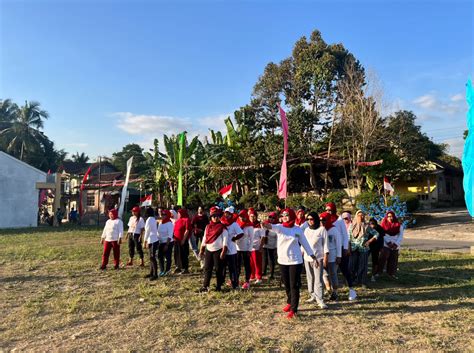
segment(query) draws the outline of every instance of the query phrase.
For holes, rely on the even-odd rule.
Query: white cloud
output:
[[[446,113],[449,115],[454,115],[464,111],[465,107],[463,103],[462,94],[457,94],[450,97],[449,101],[445,101],[440,99],[433,93],[428,93],[430,94],[423,95],[413,100],[412,103],[416,105],[417,107],[427,111],[436,112],[440,113],[441,112]]]
[[[451,96],[450,100],[453,102],[458,102],[464,100],[464,98],[465,98],[463,94],[460,93],[458,94]]]

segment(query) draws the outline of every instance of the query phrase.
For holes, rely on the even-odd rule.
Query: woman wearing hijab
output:
[[[368,260],[369,248],[368,240],[370,235],[375,241],[380,235],[365,222],[365,214],[360,210],[356,212],[355,218],[349,228],[349,233],[351,249],[350,267],[356,283],[365,286],[367,285]]]
[[[277,255],[277,235],[273,230],[266,229],[263,248],[263,271],[262,275],[265,276],[267,275],[267,267],[269,266],[270,270],[270,274],[269,279],[274,279],[274,272],[276,263]],[[278,224],[278,214],[275,212],[271,212],[268,216],[266,223],[274,224]]]
[[[300,227],[304,230],[308,225],[306,222],[306,218],[305,209],[303,206],[300,206],[296,212],[296,216],[295,225],[299,226]]]
[[[150,266],[150,273],[144,277],[148,278],[152,281],[158,279],[158,266],[156,257],[159,246],[157,224],[153,208],[146,208],[146,217],[144,238],[144,242],[145,248],[149,248]]]
[[[334,217],[328,212],[324,212],[319,215],[320,220],[327,232],[327,247],[323,259],[324,271],[323,275],[329,283],[331,292],[330,300],[338,300],[338,288],[337,267],[341,260],[342,246],[341,235],[337,227],[334,226]]]
[[[161,221],[158,227],[158,233],[159,243],[158,256],[160,267],[160,277],[164,276],[170,272],[171,267],[172,253],[174,242],[173,238],[173,234],[174,226],[171,220],[171,212],[166,209],[162,209],[161,214]],[[164,264],[166,259],[166,265]]]
[[[132,210],[132,215],[129,220],[128,225],[127,240],[128,238],[129,254],[130,258],[128,262],[127,261],[127,266],[132,266],[136,248],[141,261],[140,266],[144,268],[144,255],[142,247],[142,239],[145,226],[145,221],[140,215],[140,207],[136,206]]]
[[[255,284],[261,283],[262,279],[262,247],[264,242],[265,230],[261,228],[261,224],[258,220],[258,214],[253,208],[249,208],[248,213],[250,222],[252,223],[254,230],[252,245],[252,249],[250,257],[251,272],[250,281],[255,280]]]
[[[378,274],[382,273],[386,263],[387,265],[387,274],[392,278],[397,279],[396,275],[400,245],[403,238],[404,229],[393,211],[388,211],[381,223],[381,227],[385,230],[384,245],[379,256]]]
[[[250,259],[253,242],[254,229],[252,224],[249,219],[247,210],[243,209],[245,210],[240,211],[238,215],[237,223],[243,231],[243,236],[236,241],[236,245],[238,252],[237,277],[240,278],[241,268],[243,263],[245,270],[245,281],[243,285],[242,284],[242,289],[250,289],[251,265],[251,260]]]
[[[118,217],[118,212],[116,208],[109,210],[109,219],[106,223],[103,230],[101,238],[101,243],[105,247],[103,248],[102,263],[100,269],[105,270],[108,263],[109,258],[111,250],[113,249],[114,263],[114,267],[116,270],[119,269],[120,261],[120,245],[122,241],[124,227],[123,226],[123,222]]]
[[[322,310],[328,307],[323,300],[323,264],[324,254],[328,252],[327,241],[328,234],[325,228],[321,226],[319,215],[315,212],[310,212],[307,217],[308,227],[304,230],[304,234],[316,257],[316,261],[313,261],[311,257],[304,252],[304,262],[306,271],[308,291],[311,297],[306,302],[310,303],[316,301],[316,302]]]
[[[192,229],[191,222],[187,210],[182,208],[177,210],[178,218],[174,225],[174,241],[175,239],[174,254],[175,265],[176,267],[174,273],[187,274],[189,273],[189,246],[188,241]]]
[[[295,225],[296,217],[294,210],[288,208],[283,210],[281,214],[283,222],[282,224],[277,224],[265,223],[263,226],[267,229],[274,231],[277,235],[277,240],[278,262],[280,266],[282,281],[284,284],[287,297],[287,304],[282,310],[288,313],[286,318],[290,319],[294,318],[297,312],[299,303],[301,282],[301,275],[303,267],[303,258],[300,247],[301,244],[306,254],[315,261],[316,257],[311,247],[308,243],[301,228]]]
[[[376,275],[378,272],[378,266],[380,250],[383,248],[385,231],[377,221],[374,217],[369,220],[369,226],[377,232],[379,236],[374,242],[371,238],[370,234],[368,242],[372,261],[372,276],[371,281],[374,282],[376,281]]]
[[[203,285],[199,291],[202,292],[208,292],[213,270],[215,267],[216,275],[216,290],[221,292],[222,285],[224,282],[224,276],[225,260],[227,249],[227,244],[229,240],[228,234],[225,225],[220,222],[220,210],[217,206],[210,209],[210,223],[206,226],[200,251],[200,257],[205,256],[204,265],[204,278]]]

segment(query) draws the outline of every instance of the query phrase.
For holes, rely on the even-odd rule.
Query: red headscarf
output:
[[[140,207],[138,206],[136,206],[132,208],[132,212],[135,212],[140,213]]]
[[[225,225],[220,222],[218,218],[217,217],[217,221],[212,221],[216,218],[211,218],[211,222],[206,226],[206,239],[205,239],[207,244],[211,244],[215,242],[219,236],[220,236],[225,228],[226,228]],[[213,208],[211,208],[210,214],[219,213],[220,210],[213,210]]]
[[[331,209],[331,214],[336,214],[337,210],[337,208],[335,204],[336,203],[330,202],[328,203],[326,203],[325,207]]]
[[[270,212],[272,213],[268,214],[268,218],[267,223],[274,224],[278,224],[278,214],[275,212]],[[273,220],[271,222],[270,218],[271,216]]]
[[[177,211],[181,218],[189,218],[188,211],[185,209],[180,209]]]
[[[258,216],[257,212],[253,209],[255,208],[249,208],[248,211],[249,219],[251,215],[254,215],[256,218],[257,219],[253,222],[251,222],[254,228],[261,228],[261,225],[257,218]]]
[[[118,218],[118,210],[114,208],[109,210],[109,215],[110,213],[112,214],[112,218],[110,219],[114,220]]]
[[[305,211],[303,209],[299,209],[296,213],[296,217],[297,215],[295,222],[296,225],[299,226],[305,222]],[[298,218],[299,215],[301,215],[301,218]]]
[[[163,214],[165,214],[164,218],[163,215],[161,219],[161,224],[163,224],[167,223],[171,221],[171,212],[169,211],[170,210],[164,209],[160,212]]]
[[[391,236],[393,236],[399,234],[401,225],[398,220],[394,212],[392,211],[388,211],[385,216],[381,222],[381,226],[385,231],[385,233]],[[393,220],[391,223],[388,219],[388,214],[392,214],[393,218]]]
[[[224,226],[229,226],[235,222],[238,221],[238,215],[234,213],[231,214],[231,218],[229,221],[226,216],[224,212],[224,214],[220,220],[222,224],[226,225]]]
[[[291,228],[295,225],[296,215],[295,211],[294,210],[290,208],[285,208],[281,213],[281,214],[288,213],[289,217],[289,221],[285,222],[282,223],[283,226],[287,228]]]
[[[319,215],[320,219],[324,219],[325,222],[323,224],[326,230],[332,229],[334,221],[333,218],[334,218],[332,214],[326,211],[327,212],[324,212]],[[337,220],[337,217],[336,218]]]
[[[245,210],[243,210],[239,212],[237,222],[242,229],[245,227],[249,226],[253,227],[253,223],[250,222],[247,210],[243,209]]]

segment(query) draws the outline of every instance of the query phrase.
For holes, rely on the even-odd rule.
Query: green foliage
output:
[[[126,164],[129,159],[133,157],[132,169],[131,174],[144,174],[149,166],[147,165],[145,156],[143,154],[143,149],[138,144],[132,143],[124,146],[120,152],[113,153],[112,158],[112,162],[115,167],[119,170],[124,173],[126,172]]]
[[[336,205],[339,209],[342,207],[343,201],[347,196],[346,192],[342,190],[338,191],[334,191],[328,194],[325,199],[325,203],[330,202],[332,202],[336,204]]]
[[[258,208],[259,199],[257,195],[256,194],[251,192],[251,193],[246,194],[242,195],[242,196],[239,201],[239,206],[241,206],[245,208],[254,207],[254,208]]]
[[[267,195],[260,195],[259,199],[259,203],[263,205],[266,211],[274,211],[279,200],[278,196],[275,194],[271,194]]]
[[[286,206],[292,208],[296,208],[302,205],[304,205],[304,200],[305,200],[304,196],[303,196],[299,194],[295,194],[293,195],[289,195],[286,200]]]
[[[380,197],[380,196],[377,192],[371,191],[366,191],[361,193],[355,197],[355,203],[357,208],[359,209],[363,207],[368,208],[369,208],[371,204],[377,203]]]
[[[405,194],[403,194],[399,196],[400,201],[405,202],[406,204],[407,210],[410,214],[411,213],[419,209],[420,203],[418,198],[417,195]],[[389,203],[390,205],[390,200]]]
[[[308,210],[313,211],[320,213],[324,211],[325,201],[322,200],[318,197],[313,195],[309,195],[305,198],[304,199],[303,204]]]

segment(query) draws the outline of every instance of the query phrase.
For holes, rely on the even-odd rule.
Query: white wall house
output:
[[[5,153],[0,151],[0,228],[37,227],[38,205],[39,191],[36,187],[36,182],[46,182],[46,173],[31,166]]]

